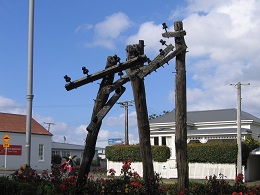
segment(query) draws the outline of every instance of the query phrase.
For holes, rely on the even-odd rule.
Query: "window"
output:
[[[154,145],[159,145],[159,141],[158,137],[154,137]]]
[[[44,160],[44,145],[43,144],[39,144],[39,160],[42,161]]]
[[[52,152],[52,156],[60,155],[60,151],[53,150]]]
[[[166,137],[162,137],[162,145],[166,145]]]
[[[66,150],[62,151],[62,157],[61,155],[62,159],[64,157],[69,157],[70,155],[70,151],[69,150]]]

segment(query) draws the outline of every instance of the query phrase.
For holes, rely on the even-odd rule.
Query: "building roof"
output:
[[[233,108],[231,109],[209,110],[201,111],[188,111],[187,114],[187,123],[196,123],[209,122],[228,121],[236,121],[237,119],[237,109]],[[150,123],[166,123],[175,122],[175,110],[172,111],[154,119],[150,119]],[[241,112],[241,120],[251,120],[260,123],[260,119],[246,112],[242,111]]]
[[[62,150],[62,149],[67,150],[84,150],[84,146],[82,145],[73,144],[58,142],[54,142],[53,140],[52,145],[52,149],[55,149],[53,150],[57,149]],[[104,150],[104,148],[96,147],[95,146],[95,150]]]
[[[26,115],[15,114],[5,113],[0,113],[0,131],[2,132],[21,133],[26,133]],[[31,124],[32,122],[32,128],[31,133],[34,134],[47,135],[51,136],[53,135],[42,126],[36,120],[32,119]]]

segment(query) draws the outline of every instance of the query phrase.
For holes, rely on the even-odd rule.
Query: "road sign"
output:
[[[112,139],[108,139],[108,144],[111,145],[119,144],[123,144],[123,140],[120,138],[110,138]]]
[[[2,139],[3,139],[5,143],[8,143],[11,138],[10,138],[8,134],[7,134],[5,135],[4,135]]]
[[[4,143],[3,146],[5,148],[9,148],[10,146],[10,144],[8,143]]]

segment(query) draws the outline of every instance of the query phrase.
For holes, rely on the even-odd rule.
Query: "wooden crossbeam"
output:
[[[88,75],[80,79],[70,82],[65,85],[66,90],[68,91],[84,85],[92,82],[102,78],[109,74],[113,74],[127,69],[136,67],[138,64],[142,63],[147,62],[148,59],[147,59],[146,55],[141,55],[137,57],[125,62],[110,67],[103,70],[90,75]]]
[[[186,35],[186,31],[184,30],[180,30],[178,31],[172,32],[168,32],[162,33],[162,36],[167,38],[172,37],[184,37]]]
[[[111,85],[104,87],[103,89],[105,93],[109,93],[113,91],[120,86],[121,86],[130,81],[132,77],[135,77],[138,73],[141,75],[137,75],[141,78],[141,77],[143,78],[142,72],[146,73],[144,74],[146,75],[155,70],[153,68],[152,71],[149,72],[149,67],[154,64],[153,61],[156,60],[158,61],[163,59],[165,57],[164,55],[166,55],[171,51],[173,50],[174,46],[170,44],[161,52],[165,54],[163,55],[160,54],[152,61],[146,66],[141,67],[136,69],[137,70],[130,71],[132,72],[122,77],[116,81]],[[128,60],[131,61],[132,59]],[[134,57],[133,59],[135,59]]]
[[[125,91],[126,88],[122,86],[116,89],[114,94],[103,107],[97,114],[96,116],[92,118],[91,122],[87,128],[86,127],[87,131],[91,132],[96,128],[97,124],[99,124],[110,110]]]
[[[149,74],[162,66],[167,63],[187,48],[186,46],[183,46],[172,52],[168,55],[167,55],[174,47],[171,45],[169,45],[162,51],[165,52],[166,56],[160,54],[151,61],[148,65],[141,67],[128,73],[128,75],[126,75],[116,81],[111,85],[109,85],[103,88],[104,92],[108,94],[115,90],[117,88],[121,86],[130,81],[132,77],[138,76],[139,78],[143,78]]]
[[[138,75],[139,78],[143,78],[147,75],[154,71],[155,70],[161,66],[158,66],[158,63],[164,59],[168,54],[169,53],[172,51],[173,51],[174,47],[171,43],[170,45],[168,45],[165,49],[161,51],[162,52],[153,59],[155,60],[153,60],[146,66],[141,67],[139,72]]]

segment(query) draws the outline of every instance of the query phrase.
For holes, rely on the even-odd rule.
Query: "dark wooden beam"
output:
[[[84,150],[83,155],[82,163],[81,164],[77,182],[80,186],[84,180],[84,177],[89,174],[92,161],[95,154],[95,151],[96,143],[98,135],[102,122],[103,121],[99,121],[92,130],[92,132],[88,132],[86,139],[86,142]],[[112,84],[114,79],[114,73],[112,73],[107,75],[102,79],[99,90],[97,94],[96,100],[93,109],[91,121],[95,118],[99,111],[105,106],[107,101],[110,95],[103,92],[103,88],[107,86]],[[113,57],[110,56],[107,58],[106,69],[116,64],[117,63]]]
[[[137,117],[138,130],[139,134],[140,150],[142,158],[143,172],[143,177],[145,184],[146,194],[150,195],[154,194],[156,186],[155,184],[154,175],[153,161],[151,149],[150,136],[150,129],[148,115],[146,100],[146,96],[145,89],[144,80],[138,77],[134,77],[131,81],[132,88],[133,92],[136,111]],[[144,41],[139,41],[139,44],[127,46],[127,55],[128,55],[127,59],[131,59],[135,57],[135,53],[144,53]],[[142,67],[144,64],[140,64],[139,66],[132,70],[130,69],[126,70],[127,74],[131,74],[131,72]]]
[[[186,35],[186,31],[184,30],[179,30],[181,31],[170,32],[166,32],[161,35],[166,38],[175,37],[184,37]]]
[[[176,154],[177,167],[178,179],[178,192],[182,191],[183,193],[189,186],[189,177],[188,175],[189,171],[188,167],[187,148],[187,108],[186,85],[186,70],[185,59],[186,51],[183,51],[176,56],[176,73],[175,78],[176,88],[175,92],[176,112],[175,140]],[[184,37],[175,37],[175,45],[176,49],[183,47],[186,47]],[[179,21],[174,23],[174,28],[177,35],[179,31],[183,33],[183,25],[181,21]]]
[[[153,59],[149,64],[141,67],[139,67],[136,69],[134,69],[126,75],[122,77],[116,81],[111,85],[104,87],[104,89],[103,89],[105,93],[110,93],[116,89],[117,88],[123,85],[128,82],[132,79],[137,76],[142,79],[146,76],[162,66],[167,63],[175,57],[180,53],[186,49],[188,47],[182,46],[176,50],[173,50],[174,47],[172,45],[168,45],[163,51],[165,54],[166,55],[162,55],[160,54]],[[172,52],[169,54],[170,51],[172,51],[174,52]]]
[[[103,78],[104,77],[109,74],[114,74],[121,71],[125,70],[129,68],[132,68],[136,66],[141,63],[147,62],[147,58],[146,55],[140,55],[142,56],[135,57],[135,58],[120,64],[114,65],[101,71],[95,73],[84,77],[74,81],[70,82],[65,85],[66,90],[68,91],[84,85],[92,82]]]
[[[108,101],[104,106],[97,114],[97,115],[92,118],[91,122],[87,128],[86,127],[87,131],[92,132],[96,127],[103,119],[110,110],[125,91],[126,88],[122,86],[116,89],[114,94]]]

